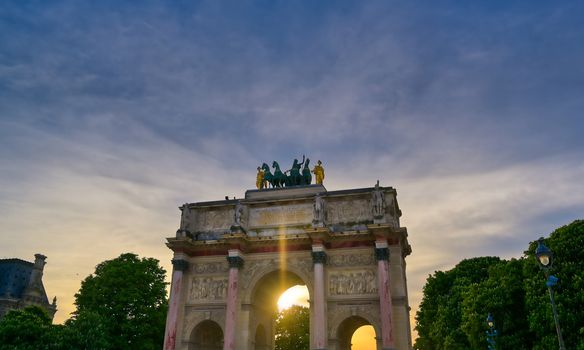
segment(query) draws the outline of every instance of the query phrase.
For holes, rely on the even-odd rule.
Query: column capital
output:
[[[325,264],[327,260],[327,256],[326,252],[322,251],[314,251],[310,254],[312,255],[313,263],[316,264],[320,263],[321,264]]]
[[[227,260],[230,268],[242,268],[244,264],[244,259],[239,256],[227,256]]]
[[[377,261],[382,261],[380,260],[388,261],[389,259],[390,253],[388,247],[376,247],[375,250],[375,256]]]
[[[184,271],[188,269],[189,267],[189,263],[186,259],[176,258],[175,258],[171,260],[174,269],[180,271]]]

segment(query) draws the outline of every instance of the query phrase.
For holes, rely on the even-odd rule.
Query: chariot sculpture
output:
[[[299,186],[310,185],[312,182],[312,173],[315,173],[316,184],[322,184],[324,177],[324,169],[321,162],[320,159],[312,171],[309,166],[310,160],[303,155],[301,163],[298,159],[294,159],[292,166],[289,170],[282,171],[278,162],[273,160],[272,165],[272,170],[267,163],[263,163],[262,166],[257,168],[256,186],[258,190],[269,188],[277,188]]]

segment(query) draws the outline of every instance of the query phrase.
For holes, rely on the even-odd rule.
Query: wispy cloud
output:
[[[302,154],[325,161],[328,190],[370,186],[377,180],[397,188],[414,253],[408,259],[410,291],[415,312],[425,277],[437,269],[449,268],[462,258],[478,255],[519,256],[529,241],[581,215],[584,208],[582,181],[584,152],[581,91],[584,86],[583,50],[584,31],[580,17],[584,6],[577,3],[524,4],[520,1],[472,3],[426,3],[368,2],[237,4],[208,1],[180,5],[148,2],[137,5],[104,1],[90,5],[69,1],[33,4],[7,1],[0,4],[0,229],[2,233],[0,256],[30,259],[36,251],[49,256],[45,280],[49,294],[57,294],[61,301],[57,320],[67,319],[78,284],[101,261],[128,250],[158,258],[169,268],[170,251],[164,246],[164,237],[172,235],[178,224],[180,203],[240,196],[254,185],[255,166],[276,159],[284,166]]]

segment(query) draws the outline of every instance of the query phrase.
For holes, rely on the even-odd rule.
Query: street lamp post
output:
[[[495,338],[497,335],[497,331],[494,324],[494,319],[491,313],[489,313],[487,317],[486,322],[489,328],[486,332],[488,345],[488,350],[496,350],[496,342]]]
[[[565,348],[561,330],[559,323],[558,317],[557,310],[554,298],[554,292],[552,288],[556,285],[559,279],[556,276],[549,274],[553,261],[553,253],[548,247],[544,245],[543,238],[538,239],[538,245],[535,252],[535,256],[541,268],[543,269],[547,279],[546,281],[546,285],[548,288],[553,315],[558,338],[559,346],[559,350],[565,350]]]

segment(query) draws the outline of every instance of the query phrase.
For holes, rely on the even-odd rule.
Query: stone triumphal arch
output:
[[[246,191],[245,198],[186,204],[182,206],[181,226],[175,237],[168,238],[168,247],[174,252],[171,290],[164,349],[247,350],[274,349],[274,319],[277,297],[290,286],[306,285],[309,292],[310,306],[310,337],[311,349],[349,350],[353,332],[360,326],[371,325],[375,330],[378,349],[411,349],[408,296],[406,287],[405,258],[411,252],[406,228],[400,226],[401,212],[397,202],[395,188],[379,186],[328,192],[322,184]]]

